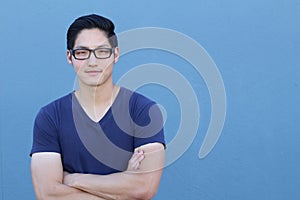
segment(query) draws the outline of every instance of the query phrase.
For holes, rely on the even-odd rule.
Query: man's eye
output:
[[[78,55],[84,55],[88,54],[88,51],[84,50],[79,50],[75,51],[75,54]]]
[[[105,49],[100,49],[95,52],[101,54],[105,54],[109,53],[109,50]]]

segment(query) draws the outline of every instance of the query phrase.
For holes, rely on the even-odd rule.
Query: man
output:
[[[110,20],[98,15],[87,15],[76,19],[68,29],[67,38],[67,60],[74,68],[78,77],[79,89],[56,100],[42,108],[35,119],[33,142],[31,153],[31,169],[33,184],[37,199],[69,199],[73,200],[80,199],[151,199],[157,192],[164,164],[164,139],[161,113],[154,102],[139,94],[114,84],[112,78],[113,65],[119,60],[119,50],[117,38],[114,32],[114,25]]]

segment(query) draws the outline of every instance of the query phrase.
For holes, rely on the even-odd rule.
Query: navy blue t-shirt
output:
[[[61,154],[63,169],[71,173],[87,173],[100,174],[104,175],[126,170],[128,162],[135,148],[148,143],[159,142],[165,146],[163,126],[163,119],[157,104],[140,94],[121,87],[119,92],[111,107],[99,122],[92,121],[80,105],[73,92],[63,97],[58,99],[44,107],[40,110],[35,119],[33,135],[33,142],[31,154],[39,152],[56,152]]]

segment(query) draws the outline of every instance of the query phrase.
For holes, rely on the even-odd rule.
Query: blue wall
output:
[[[210,97],[203,78],[195,73],[189,63],[167,52],[158,52],[154,50],[141,51],[124,56],[115,67],[116,80],[130,69],[141,64],[153,62],[165,64],[177,70],[189,80],[197,95],[201,112],[200,125],[196,136],[191,146],[177,161],[166,167],[158,194],[155,199],[201,199],[206,200],[219,199],[300,199],[300,130],[299,126],[300,116],[300,0],[254,0],[250,1],[226,0],[164,1],[160,0],[144,1],[108,1],[36,0],[3,1],[0,10],[0,22],[1,28],[0,47],[0,126],[1,138],[0,199],[6,200],[25,199],[34,199],[30,173],[30,158],[28,154],[31,149],[33,120],[39,108],[50,101],[71,91],[74,83],[75,75],[71,67],[67,64],[65,56],[65,35],[68,25],[78,16],[89,13],[98,13],[113,19],[118,33],[135,28],[144,27],[160,27],[172,29],[188,35],[204,47],[216,64],[222,76],[226,90],[227,100],[227,110],[226,121],[219,141],[211,153],[202,160],[197,157],[210,120]],[[166,125],[167,141],[175,137],[180,119],[177,100],[163,88],[157,87],[154,93],[150,87],[143,87],[140,91],[151,96],[165,106],[168,113]]]

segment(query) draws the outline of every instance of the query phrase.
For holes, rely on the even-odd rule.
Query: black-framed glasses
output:
[[[99,47],[101,48],[92,49],[84,48],[80,48],[72,50],[70,50],[71,53],[75,59],[80,60],[85,60],[90,58],[91,54],[92,51],[94,55],[97,59],[106,59],[110,57],[114,51],[114,48],[107,48]]]

